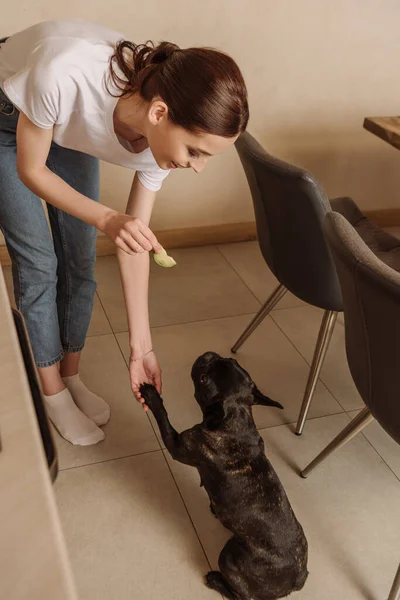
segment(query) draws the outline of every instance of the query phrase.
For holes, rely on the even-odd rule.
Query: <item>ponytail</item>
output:
[[[247,125],[249,114],[245,82],[237,64],[225,53],[209,48],[195,48],[181,49],[173,43],[163,42],[156,46],[152,41],[140,46],[128,41],[119,41],[110,62],[110,77],[117,91],[111,95],[122,97],[138,92],[143,99],[149,102],[159,96],[168,106],[170,119],[175,124],[193,132],[204,132],[225,137],[233,137],[243,132]]]

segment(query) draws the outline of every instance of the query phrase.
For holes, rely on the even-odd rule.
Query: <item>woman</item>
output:
[[[148,313],[149,251],[161,252],[162,248],[148,226],[156,194],[171,169],[192,168],[198,173],[202,171],[209,157],[227,150],[247,126],[248,112],[246,87],[239,69],[233,60],[225,54],[206,48],[181,49],[170,43],[137,45],[123,40],[122,34],[91,23],[76,20],[41,23],[1,41],[0,52],[0,224],[12,259],[14,290],[17,304],[24,315],[41,381],[49,416],[62,436],[73,444],[88,445],[104,440],[104,433],[98,426],[106,423],[110,414],[109,405],[87,389],[79,377],[79,360],[90,320],[96,286],[94,278],[96,229],[108,235],[116,244],[129,325],[131,386],[140,402],[140,383],[151,382],[161,391],[161,371],[152,347]],[[125,216],[99,203],[99,159],[135,170]],[[47,203],[51,234],[47,223],[40,197]]]

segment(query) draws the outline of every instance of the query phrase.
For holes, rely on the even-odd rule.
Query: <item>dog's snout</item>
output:
[[[200,357],[202,364],[208,364],[214,360],[222,357],[216,353],[211,351],[210,351],[208,352],[207,352]]]

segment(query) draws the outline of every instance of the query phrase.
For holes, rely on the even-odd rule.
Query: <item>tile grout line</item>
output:
[[[183,504],[186,512],[194,530],[197,538],[204,554],[206,561],[211,571],[212,568],[207,555],[204,547],[202,543],[199,535],[191,516],[181,491],[178,485],[172,470],[166,457],[165,454],[166,449],[161,449],[166,464],[172,478],[176,487]]]
[[[232,315],[228,315],[209,318],[192,321],[178,322],[170,324],[151,326],[151,331],[159,329],[168,328],[199,323],[211,322],[214,321],[228,319],[233,319],[246,316],[250,317],[254,317],[256,313],[254,312],[243,313]],[[110,332],[88,335],[87,338],[92,338],[110,335],[116,336],[120,334],[125,334],[130,332],[127,330],[123,330],[117,331],[111,330]]]
[[[164,324],[165,325],[156,325],[150,327],[151,331],[163,328],[179,326],[188,325],[192,324],[225,319],[242,317],[247,316],[254,316],[256,313],[253,311],[249,312],[241,313],[239,314],[225,315],[208,318],[180,322]],[[128,333],[128,330],[124,330],[122,331],[116,331],[113,333],[117,334],[124,333]],[[97,334],[100,335],[107,335],[105,334]],[[95,337],[94,335],[90,337]]]
[[[180,322],[171,324],[152,326],[151,329],[157,329],[166,327],[170,327],[182,325],[187,325],[195,323],[203,323],[203,322],[219,320],[232,318],[236,318],[246,316],[252,316],[256,314],[253,310],[249,312],[241,313],[229,315],[225,315],[214,317],[201,319],[197,320]]]
[[[136,453],[120,456],[110,458],[93,462],[63,468],[59,468],[59,472],[82,468],[109,462],[114,461],[122,460],[128,458],[132,458],[137,456],[141,456],[154,453],[167,451],[165,447],[161,446],[157,436],[155,436],[160,447],[157,449]],[[289,427],[290,425],[294,425],[297,423],[294,421],[285,423],[277,424],[265,427],[261,427],[257,428],[259,432],[276,428],[284,426]],[[309,418],[308,421],[335,416],[341,414],[347,414],[346,411],[328,414]],[[351,419],[350,415],[347,416]]]
[[[261,306],[263,306],[266,300],[262,301],[258,297],[253,291],[234,266],[219,248],[218,244],[217,249],[231,268],[241,280],[246,287],[251,293]],[[295,308],[301,308],[305,303],[299,299],[300,304],[298,306],[282,307],[281,308],[275,307],[271,310],[271,313],[276,310],[289,310]],[[237,242],[240,243],[246,243],[244,242]],[[268,268],[267,264],[265,268]],[[277,280],[277,286],[279,283]]]
[[[70,467],[60,468],[59,473],[66,471],[88,467],[114,461],[122,460],[130,458],[162,452],[175,483],[176,487],[180,490],[168,462],[165,458],[166,449],[162,447],[156,435],[155,436],[160,447],[157,449],[115,457],[107,459]],[[366,436],[364,432],[360,432],[371,447],[376,452],[383,462],[393,474],[400,483],[400,479],[377,449]],[[311,421],[323,418],[327,418],[339,415],[346,414],[351,421],[354,417],[351,416],[350,412],[357,412],[357,408],[355,411],[346,411],[313,417],[308,418],[307,421]],[[290,422],[257,428],[258,432],[268,431],[272,429],[284,426],[287,428],[297,425],[295,420]],[[180,493],[183,502],[187,511],[188,509],[184,501],[181,493]],[[196,529],[196,535],[198,535]]]
[[[109,325],[111,331],[112,333],[113,329],[110,320],[103,304],[97,289],[96,290],[96,295],[98,299],[102,309],[105,315],[107,321]],[[94,336],[89,336],[92,337],[96,337]],[[103,334],[98,334],[101,335]]]
[[[236,269],[220,249],[219,245],[215,247],[227,264],[237,276],[255,299],[259,305],[260,309],[262,305],[262,303],[248,285],[246,281],[244,280]]]
[[[291,421],[285,423],[277,424],[264,427],[257,427],[257,431],[261,432],[262,431],[284,426],[288,428],[291,426],[296,426],[297,422],[298,421]],[[325,415],[321,415],[307,418],[307,422],[312,421],[318,419],[327,418],[339,415],[347,414],[345,410]],[[295,435],[294,433],[293,431],[293,435]]]
[[[122,456],[115,457],[93,462],[74,466],[62,468],[57,469],[60,473],[71,470],[83,468],[110,462],[115,461],[151,454],[153,454],[162,451],[160,447],[159,449],[151,450],[146,451],[135,454],[130,454]]]

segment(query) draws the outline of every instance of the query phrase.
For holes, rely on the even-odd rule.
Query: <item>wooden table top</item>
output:
[[[364,119],[364,128],[380,138],[394,147],[400,150],[400,117],[373,117]]]

